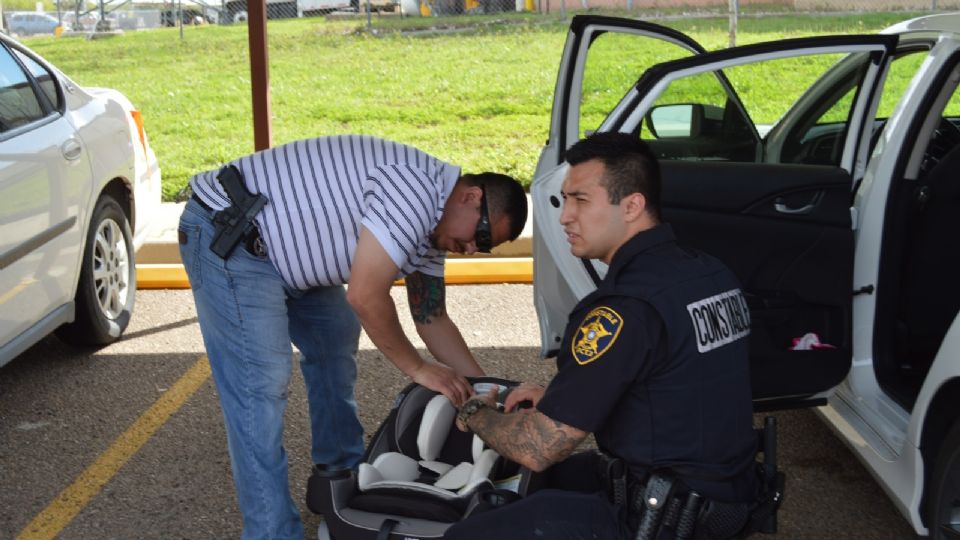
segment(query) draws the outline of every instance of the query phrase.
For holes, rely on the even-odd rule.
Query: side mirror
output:
[[[692,138],[700,136],[705,117],[704,106],[700,104],[672,104],[668,105],[655,106],[648,111],[645,118],[648,128],[657,139],[682,138]]]

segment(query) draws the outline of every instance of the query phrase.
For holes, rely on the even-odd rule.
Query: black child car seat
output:
[[[519,497],[531,483],[531,475],[516,464],[502,458],[473,434],[459,431],[455,426],[456,409],[444,396],[412,383],[399,394],[387,418],[375,433],[357,470],[331,470],[316,465],[308,483],[306,504],[310,510],[325,517],[318,535],[336,540],[408,540],[440,538],[449,526],[474,512],[502,505]],[[500,405],[515,382],[491,377],[470,378],[476,393],[487,393],[495,385],[498,389]]]

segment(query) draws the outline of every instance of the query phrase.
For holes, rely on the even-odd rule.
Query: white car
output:
[[[549,140],[540,158],[531,191],[534,208],[534,286],[545,357],[555,353],[573,304],[592,290],[607,268],[599,261],[573,258],[559,222],[564,150],[591,130],[626,132],[646,140],[660,158],[664,181],[663,214],[682,242],[716,255],[735,271],[748,295],[752,312],[751,359],[755,407],[757,411],[812,405],[864,463],[918,534],[955,539],[960,530],[960,241],[960,13],[908,20],[877,35],[811,37],[756,44],[708,53],[684,34],[642,21],[583,15],[572,20],[557,82]],[[794,339],[814,333],[827,347],[794,351]]]
[[[60,22],[57,18],[45,13],[33,12],[17,12],[10,14],[7,18],[7,30],[12,34],[20,36],[27,36],[39,34],[51,34],[55,33],[57,27],[63,27],[64,30],[69,30],[69,25],[66,21]]]
[[[140,113],[116,90],[80,87],[48,63],[12,39],[0,35],[0,367],[52,331],[71,343],[101,345],[116,340],[127,326],[133,308],[136,284],[134,253],[147,237],[151,216],[158,212],[160,201],[160,170],[145,134]]]

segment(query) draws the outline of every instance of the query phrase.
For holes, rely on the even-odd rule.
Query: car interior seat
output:
[[[920,178],[914,191],[907,230],[908,238],[903,260],[898,319],[899,337],[898,357],[907,362],[908,370],[915,373],[922,379],[926,374],[950,326],[960,309],[960,283],[954,278],[960,265],[960,250],[952,248],[955,233],[960,230],[960,177],[956,174],[960,167],[960,144],[943,156],[929,172]]]

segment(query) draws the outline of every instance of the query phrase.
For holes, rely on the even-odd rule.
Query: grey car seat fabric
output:
[[[456,410],[444,395],[436,395],[428,402],[423,413],[417,435],[417,448],[422,459],[418,460],[399,452],[385,452],[376,457],[372,463],[361,463],[358,472],[358,487],[361,492],[381,490],[400,491],[407,490],[423,495],[433,496],[443,500],[468,499],[482,486],[493,487],[489,477],[499,456],[493,449],[484,449],[482,440],[474,435],[471,451],[472,461],[461,461],[455,464],[437,460],[453,426]]]

